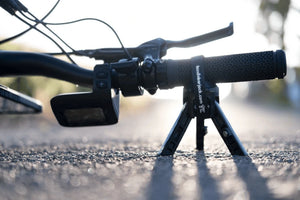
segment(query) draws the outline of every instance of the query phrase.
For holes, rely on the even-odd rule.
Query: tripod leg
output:
[[[189,108],[188,103],[185,103],[180,113],[180,114],[172,128],[159,153],[159,155],[164,156],[173,155],[175,152],[187,128],[192,118],[189,115],[189,111],[188,113]]]
[[[232,128],[230,124],[226,118],[219,105],[217,101],[215,101],[215,113],[212,119],[217,129],[225,143],[229,150],[232,155],[236,155],[247,156],[248,154],[246,150],[244,148],[242,144]]]
[[[207,128],[208,127],[204,126],[204,119],[199,117],[196,117],[196,149],[199,150],[203,150],[204,148],[204,137],[207,133]]]

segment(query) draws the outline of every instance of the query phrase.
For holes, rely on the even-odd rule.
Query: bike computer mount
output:
[[[119,89],[112,89],[111,84],[111,70],[109,64],[104,64],[102,65],[96,65],[94,69],[93,86],[93,92],[82,92],[78,93],[62,94],[55,97],[51,99],[51,106],[54,114],[60,125],[70,127],[92,126],[101,125],[109,125],[114,124],[118,122],[119,110]]]

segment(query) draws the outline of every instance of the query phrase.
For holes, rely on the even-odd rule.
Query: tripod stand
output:
[[[225,116],[219,104],[219,90],[215,83],[212,83],[205,81],[205,76],[203,69],[199,64],[192,68],[191,77],[192,75],[192,84],[188,85],[184,87],[183,106],[181,111],[166,140],[159,153],[159,155],[165,156],[174,154],[192,118],[196,117],[196,148],[199,150],[203,150],[204,146],[204,137],[207,132],[207,128],[204,124],[205,119],[211,118],[219,133],[226,145],[232,155],[238,155],[245,156],[249,154],[246,151]],[[201,57],[194,58],[195,63],[202,63],[198,60],[203,58]]]

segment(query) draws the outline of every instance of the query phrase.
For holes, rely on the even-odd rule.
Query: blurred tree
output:
[[[295,7],[297,4],[299,8],[299,4],[292,0],[260,0],[259,13],[256,27],[258,32],[262,34],[267,37],[270,43],[278,46],[278,48],[287,49],[287,43],[285,43],[285,37],[288,30],[285,26],[286,24],[289,12],[292,10],[296,11],[300,13],[300,9]],[[283,81],[284,80],[278,81],[279,80],[274,81],[266,82],[266,85],[272,95],[270,96],[275,96],[282,100],[287,100],[294,105],[300,108],[300,104],[298,99],[300,98],[300,83],[299,78],[300,70],[299,65],[297,68],[289,69],[293,71],[292,75],[296,76],[295,77],[292,82],[291,80]],[[300,46],[299,40],[296,41]],[[295,103],[293,99],[296,99],[296,105]],[[296,23],[295,26],[299,26]],[[297,39],[300,39],[299,35]],[[292,79],[291,78],[286,79]]]
[[[259,10],[260,8],[260,15],[258,19],[259,19],[257,25],[257,31],[261,33],[266,36],[269,40],[270,43],[274,43],[278,45],[279,47],[280,48],[285,49],[284,39],[285,33],[285,29],[284,27],[290,7],[291,1],[292,0],[261,0]]]

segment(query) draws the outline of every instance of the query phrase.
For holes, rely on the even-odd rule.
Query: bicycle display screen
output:
[[[102,108],[81,108],[79,109],[68,109],[64,111],[64,115],[66,119],[69,124],[78,124],[86,122],[84,121],[89,121],[89,123],[94,123],[92,124],[99,123],[103,123],[107,120],[106,119],[104,112]]]
[[[118,122],[119,110],[119,93],[112,92],[113,97],[107,98],[101,98],[100,96],[93,93],[85,93],[77,93],[65,94],[59,95],[51,99],[51,106],[54,114],[56,118],[60,125],[68,127],[94,126],[105,125],[109,125],[114,124]]]

